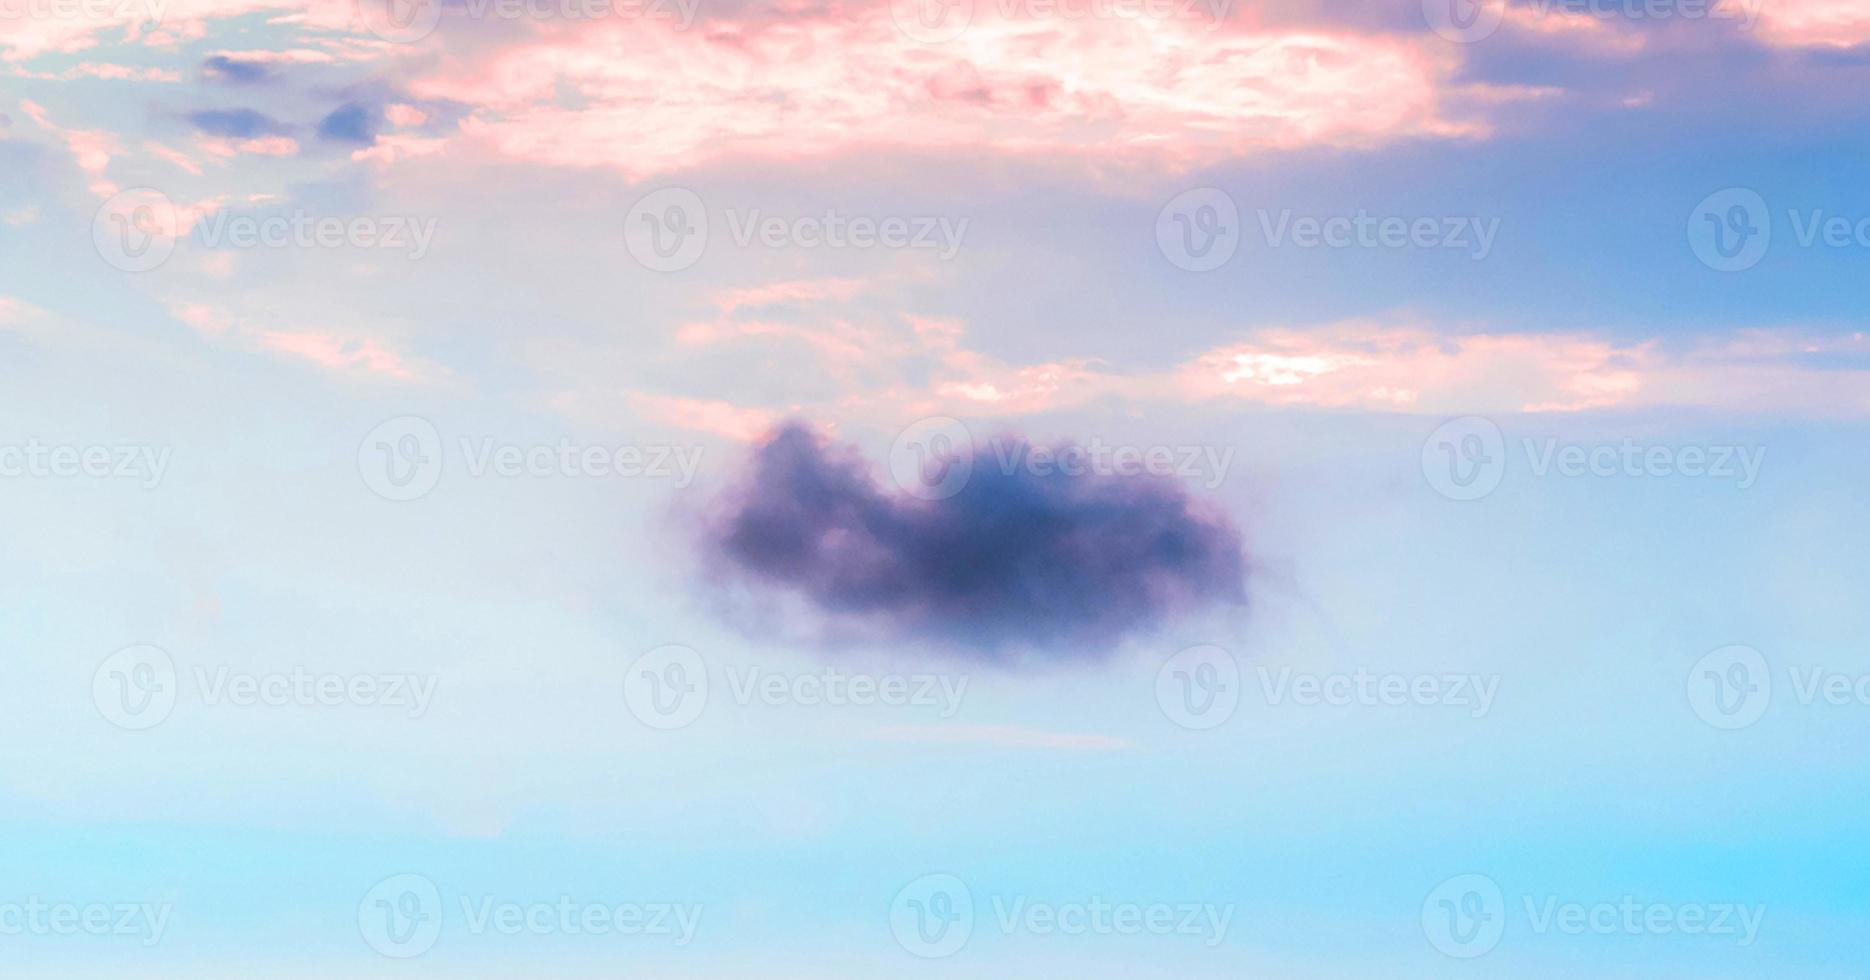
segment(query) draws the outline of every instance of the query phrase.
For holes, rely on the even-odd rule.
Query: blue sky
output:
[[[16,847],[0,882],[0,943],[19,976],[1176,976],[1861,976],[1870,894],[1857,874],[1866,775],[1851,747],[1870,703],[1862,607],[1870,193],[1861,184],[1870,17],[1840,0],[1785,0],[1735,19],[1560,5],[1482,6],[1496,32],[1454,41],[1432,4],[1227,5],[1218,24],[1182,9],[980,3],[933,40],[904,5],[665,5],[502,15],[485,3],[422,7],[406,29],[369,4],[178,0],[155,9],[43,2],[0,10],[0,597],[14,738],[0,748],[0,824]],[[1360,217],[1427,236],[1304,244]],[[1185,226],[1235,249],[1216,269],[1176,245]],[[635,923],[621,934],[568,935],[588,919]],[[796,454],[769,453],[792,422]]]

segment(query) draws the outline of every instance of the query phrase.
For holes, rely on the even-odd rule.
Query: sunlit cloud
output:
[[[1401,36],[1220,26],[1173,18],[1048,19],[1000,17],[986,4],[966,33],[948,45],[923,45],[898,30],[883,3],[817,13],[708,22],[691,30],[653,19],[636,23],[541,27],[535,38],[444,63],[410,82],[417,96],[472,106],[461,134],[497,154],[538,164],[614,169],[638,177],[740,158],[802,159],[856,150],[927,150],[1059,155],[1091,162],[1186,167],[1246,152],[1314,145],[1369,145],[1406,137],[1472,137],[1486,133],[1486,120],[1465,110],[1468,100],[1487,91],[1451,80],[1458,63],[1447,47]]]

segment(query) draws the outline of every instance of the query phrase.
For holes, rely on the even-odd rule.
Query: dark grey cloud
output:
[[[225,110],[204,110],[187,115],[188,120],[200,130],[211,135],[241,139],[247,139],[285,134],[289,129],[284,124],[256,110],[242,108]]]
[[[362,104],[352,103],[339,108],[325,117],[318,126],[318,134],[320,138],[333,141],[366,145],[374,144],[376,137],[377,121],[375,112]]]
[[[253,84],[263,82],[269,79],[270,75],[268,68],[260,62],[244,60],[224,55],[214,55],[203,60],[203,69],[209,76],[225,81],[238,84]]]
[[[790,423],[757,447],[741,480],[714,502],[700,522],[708,569],[718,584],[757,596],[801,600],[832,634],[956,649],[990,659],[1009,660],[1034,650],[1064,659],[1098,659],[1126,634],[1151,628],[1179,612],[1213,604],[1243,604],[1246,560],[1240,535],[1228,520],[1169,479],[1136,476],[1036,474],[1026,467],[999,468],[983,455],[958,493],[930,501],[880,487],[856,449],[822,440],[802,424]]]

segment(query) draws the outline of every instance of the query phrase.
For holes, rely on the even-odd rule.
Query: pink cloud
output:
[[[1272,404],[1435,412],[1482,409],[1540,411],[1575,410],[1615,405],[1639,394],[1648,345],[1623,347],[1584,335],[1483,335],[1451,338],[1425,328],[1349,324],[1321,329],[1259,331],[1251,341],[1208,351],[1184,365],[1175,375],[1179,389],[1194,397],[1239,397]]]
[[[85,62],[60,72],[16,70],[14,75],[44,81],[69,81],[81,79],[174,83],[182,81],[181,73],[173,70],[149,68],[133,68],[121,65]]]
[[[1760,10],[1759,34],[1771,43],[1783,46],[1846,48],[1870,42],[1870,7],[1861,0],[1763,0]]]
[[[203,176],[203,170],[193,159],[165,145],[151,141],[143,145],[144,150],[152,155],[169,163],[195,176]]]
[[[226,159],[245,154],[267,156],[291,156],[299,151],[299,143],[291,137],[273,136],[249,139],[201,138],[196,143],[203,152],[219,158]]]
[[[1870,413],[1870,371],[1815,366],[1815,355],[1870,353],[1864,336],[1757,331],[1715,336],[1686,347],[1649,339],[1622,341],[1589,332],[1456,334],[1422,325],[1368,321],[1248,331],[1238,340],[1198,353],[1169,371],[1136,371],[1079,357],[1016,365],[971,348],[962,321],[909,314],[877,321],[847,308],[859,288],[829,290],[779,283],[744,290],[757,295],[815,296],[795,318],[723,319],[685,323],[673,339],[697,356],[754,345],[794,346],[797,358],[836,380],[830,388],[798,389],[784,408],[708,402],[711,413],[732,418],[735,408],[753,413],[742,420],[755,428],[762,419],[802,413],[821,420],[860,424],[898,424],[934,414],[1010,417],[1059,410],[1109,398],[1135,403],[1198,402],[1234,399],[1272,405],[1426,414],[1560,412],[1664,406],[1848,415]]]
[[[772,412],[736,406],[726,402],[642,393],[630,393],[629,402],[638,415],[648,420],[674,427],[709,433],[738,441],[752,441],[764,436],[778,419]]]
[[[368,338],[342,337],[326,333],[301,333],[268,330],[258,333],[258,341],[262,347],[304,359],[329,369],[375,374],[401,380],[414,379],[415,373],[399,354]]]
[[[380,135],[372,146],[354,151],[351,155],[352,161],[391,164],[404,160],[440,154],[448,148],[447,139],[417,137],[395,134]]]
[[[1467,412],[1568,412],[1601,409],[1676,407],[1845,417],[1870,413],[1870,373],[1858,368],[1824,366],[1815,358],[1833,354],[1859,357],[1870,352],[1864,334],[1815,334],[1803,331],[1751,331],[1707,338],[1682,348],[1653,340],[1620,342],[1585,333],[1447,335],[1427,328],[1348,324],[1302,330],[1260,331],[1252,340],[1212,350],[1185,363],[1173,377],[1174,388],[1192,398],[1235,397],[1263,403],[1444,414]]]
[[[1530,5],[1518,3],[1505,3],[1502,10],[1504,21],[1519,30],[1557,42],[1595,47],[1602,50],[1628,54],[1643,50],[1647,39],[1641,32],[1624,29],[1628,20],[1617,16],[1562,10],[1548,4]]]
[[[412,106],[401,104],[392,104],[384,109],[385,118],[393,125],[400,128],[407,128],[421,125],[429,119],[426,113]]]
[[[763,306],[778,303],[805,302],[829,299],[848,300],[861,290],[863,282],[853,279],[827,278],[823,279],[794,280],[726,290],[716,295],[712,300],[723,313],[732,313],[745,306]]]
[[[198,302],[179,300],[168,303],[170,313],[205,339],[243,349],[256,349],[287,355],[335,372],[368,375],[402,381],[420,380],[437,372],[427,366],[419,366],[380,340],[355,331],[341,334],[333,331],[280,329],[267,326],[249,326],[233,313],[221,308]]]
[[[36,123],[61,139],[66,145],[81,170],[88,174],[101,175],[107,168],[113,154],[120,150],[114,136],[106,131],[64,128],[52,122],[43,107],[30,100],[20,100],[21,110]]]
[[[637,177],[748,156],[795,160],[863,148],[1046,154],[1122,163],[1186,166],[1264,148],[1370,144],[1409,136],[1481,136],[1486,126],[1459,110],[1483,89],[1452,83],[1458,53],[1413,37],[1220,26],[1183,19],[1005,19],[984,3],[967,34],[946,45],[923,45],[903,35],[880,3],[763,19],[711,21],[688,31],[664,20],[542,27],[534,38],[472,58],[451,58],[410,85],[417,95],[474,106],[460,127],[463,137],[500,155],[549,165],[610,168]]]

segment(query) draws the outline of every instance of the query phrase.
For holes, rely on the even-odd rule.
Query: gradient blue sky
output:
[[[1434,3],[1230,4],[1222,16],[1106,16],[981,1],[952,39],[918,37],[905,5],[728,4],[605,18],[492,16],[479,3],[418,7],[419,37],[389,29],[380,6],[262,0],[0,5],[0,707],[15,737],[0,743],[0,953],[16,976],[1860,977],[1868,974],[1862,753],[1869,430],[1870,8],[1858,0],[1779,0],[1710,20],[1692,7],[1483,5],[1484,38],[1450,36]],[[885,494],[909,433],[925,418],[955,420],[989,466],[993,436],[1226,454],[1227,466],[1168,478],[1240,531],[1247,603],[1182,609],[1124,635],[997,665],[890,621],[848,622],[796,593],[718,582],[695,535],[771,428],[791,418],[870,462]],[[558,902],[686,904],[703,910],[693,940],[476,932],[459,902]],[[438,685],[419,718],[396,706],[206,704],[194,672],[420,676]],[[1204,905],[1232,910],[1223,938],[1002,931],[992,902]],[[936,675],[966,687],[958,706],[736,704],[729,676],[819,677],[828,668],[867,676]],[[1260,222],[1358,215],[1498,223],[1491,249],[1274,245]],[[1693,905],[1764,907],[1757,937],[1538,929],[1526,905],[1623,901],[1677,912]],[[1271,703],[1261,678],[1473,675],[1498,686],[1490,706]],[[700,460],[693,477],[474,473],[474,446],[675,448]],[[954,251],[735,241],[738,222],[826,214],[966,226]],[[906,887],[934,873],[965,881],[976,913],[965,947],[925,959],[891,933]],[[436,884],[442,934],[416,957],[385,957],[360,919],[378,882],[408,873]],[[303,217],[433,225],[427,252],[342,243],[238,247],[212,229]],[[696,652],[711,686],[693,722],[663,731],[631,710],[637,658],[672,644]],[[11,929],[8,915],[30,901],[165,907],[162,939]],[[1438,887],[1472,873],[1498,884],[1498,944],[1452,956],[1434,940]],[[175,665],[176,704],[151,728],[123,727],[106,658],[147,644]],[[1162,679],[1195,647],[1221,647],[1239,705],[1212,727],[1180,725]],[[700,202],[706,250],[665,272],[637,234],[648,195],[674,188]],[[160,477],[59,476],[10,465],[30,446],[145,450],[165,461]],[[1181,194],[1234,204],[1232,259],[1199,273],[1171,246]],[[1754,191],[1772,240],[1745,268],[1721,272],[1698,233],[1729,218],[1727,190]],[[1707,686],[1732,644],[1756,649],[1772,685],[1737,728]],[[1567,476],[1539,454],[1631,445],[1671,470]],[[1485,494],[1449,493],[1438,454],[1494,432]],[[408,500],[383,469],[409,433],[438,463]],[[1757,459],[1753,476],[1679,473],[1702,450]],[[1814,213],[1847,220],[1840,245],[1799,242]],[[119,218],[165,261],[130,272]],[[1797,689],[1813,669],[1845,686],[1835,705]]]

